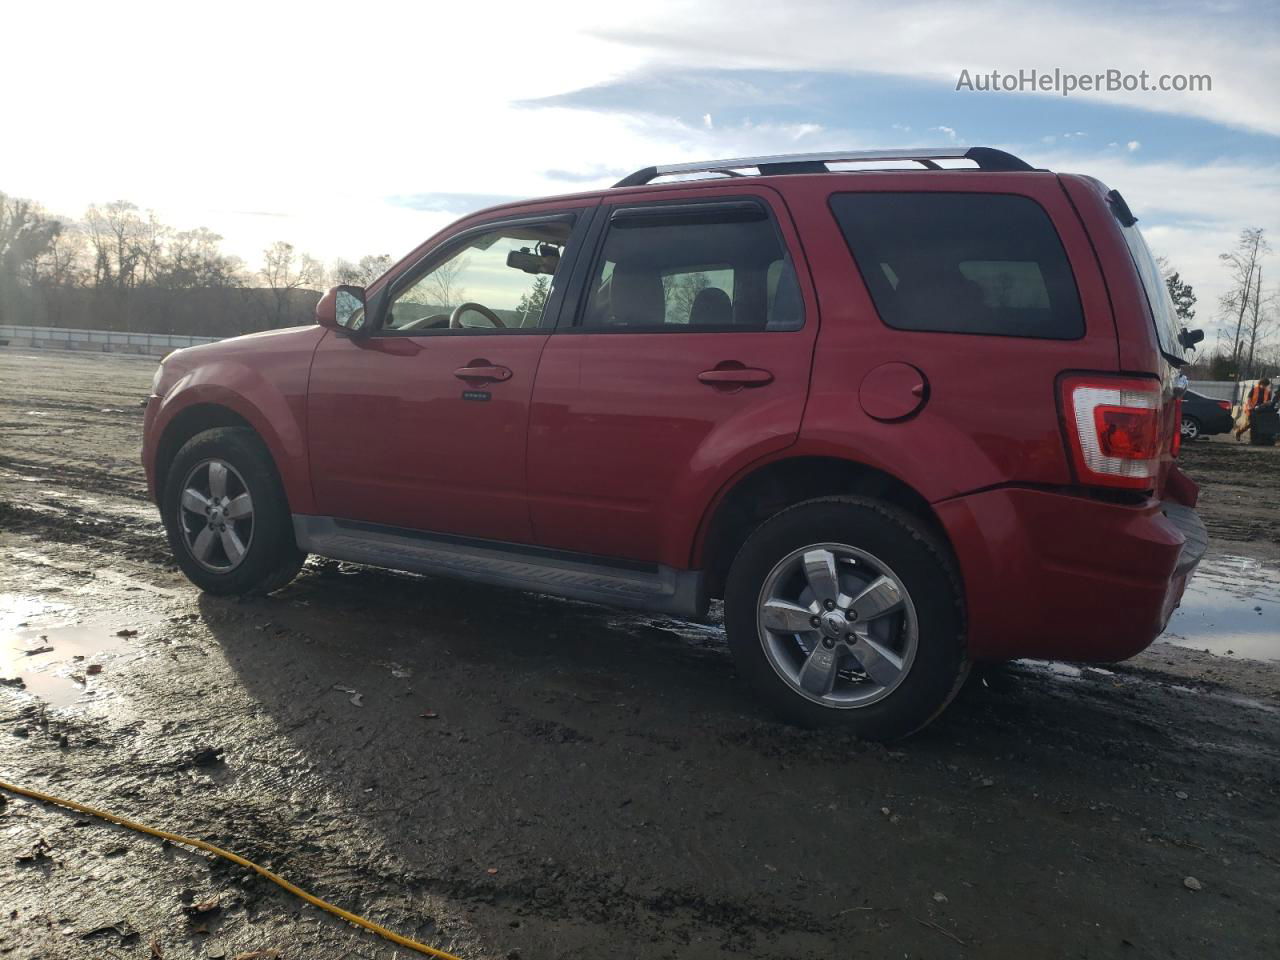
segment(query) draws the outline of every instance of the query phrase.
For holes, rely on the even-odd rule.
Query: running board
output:
[[[554,550],[407,530],[394,527],[317,516],[293,515],[294,536],[300,549],[328,558],[411,572],[448,576],[509,588],[549,594],[606,605],[642,609],[688,617],[701,617],[706,611],[702,572],[609,560]]]

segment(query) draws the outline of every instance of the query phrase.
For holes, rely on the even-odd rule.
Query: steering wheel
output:
[[[491,310],[478,302],[468,301],[460,304],[454,308],[449,318],[449,329],[459,329],[463,327],[460,321],[462,314],[469,310],[476,311],[490,321],[495,328],[505,328],[505,323]]]

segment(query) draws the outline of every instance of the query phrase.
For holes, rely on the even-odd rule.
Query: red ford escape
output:
[[[316,326],[251,335],[176,352],[157,371],[146,414],[144,464],[178,564],[200,589],[219,594],[271,591],[289,582],[309,554],[697,618],[719,597],[738,669],[760,697],[796,723],[846,725],[865,738],[896,738],[918,729],[945,708],[974,661],[1032,657],[1114,662],[1140,652],[1162,631],[1207,543],[1194,507],[1198,488],[1177,468],[1183,353],[1200,335],[1178,329],[1166,289],[1123,197],[1092,178],[1038,170],[1000,150],[977,148],[762,157],[644,168],[607,190],[493,207],[442,230],[366,289],[336,286],[319,301]]]

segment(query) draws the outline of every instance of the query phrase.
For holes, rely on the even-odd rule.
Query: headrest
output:
[[[610,310],[612,323],[633,325],[660,324],[665,321],[665,298],[661,279],[656,273],[619,264],[615,269],[610,282]]]
[[[723,290],[717,287],[705,287],[696,294],[691,307],[689,319],[690,325],[729,325],[733,323],[733,306],[729,295]]]

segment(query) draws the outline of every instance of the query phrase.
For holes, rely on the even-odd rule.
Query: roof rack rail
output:
[[[941,169],[936,160],[968,159],[976,163],[979,169],[987,171],[1030,171],[1035,169],[1020,158],[1001,150],[985,147],[944,147],[832,152],[805,154],[788,154],[683,163],[647,167],[636,171],[616,183],[614,187],[642,186],[662,176],[697,173],[716,173],[735,177],[742,168],[756,168],[761,175],[770,175],[829,172],[828,163],[914,160],[927,169]]]

